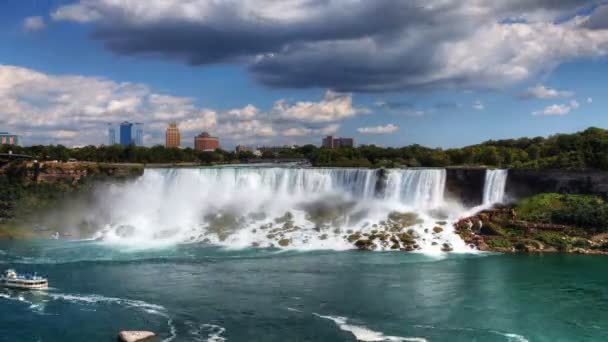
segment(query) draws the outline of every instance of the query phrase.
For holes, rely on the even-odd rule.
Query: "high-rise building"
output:
[[[246,145],[237,145],[235,150],[236,150],[237,153],[244,152],[252,152],[253,154],[253,148],[245,146]]]
[[[135,139],[135,145],[139,146],[143,146],[143,123],[136,123],[135,126],[136,130]]]
[[[352,138],[339,138],[334,141],[334,147],[354,147],[354,139]]]
[[[332,136],[328,136],[322,139],[322,147],[327,148],[334,148],[334,137]]]
[[[112,124],[108,124],[108,145],[110,145],[111,146],[116,144],[116,132],[115,128]]]
[[[134,142],[132,136],[132,130],[133,124],[127,121],[126,121],[120,124],[120,145],[124,146],[128,146],[133,145]]]
[[[346,147],[354,147],[354,139],[352,138],[335,138],[332,136],[328,136],[322,139],[322,147],[331,149],[335,148]]]
[[[177,123],[173,122],[174,123],[170,123],[166,130],[166,147],[169,148],[179,148],[181,144],[181,138],[179,129],[177,125]]]
[[[19,136],[17,135],[11,134],[8,132],[0,132],[0,144],[13,145],[19,145]]]
[[[194,140],[195,150],[200,151],[214,151],[220,147],[219,142],[219,138],[210,136],[208,132],[204,132],[197,136],[196,136]]]

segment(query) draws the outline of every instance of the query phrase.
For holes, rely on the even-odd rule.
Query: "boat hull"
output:
[[[48,282],[35,284],[21,283],[8,282],[4,281],[0,281],[0,287],[8,288],[12,289],[29,290],[47,290],[48,288]]]

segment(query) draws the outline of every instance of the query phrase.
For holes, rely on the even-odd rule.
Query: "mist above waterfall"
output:
[[[98,191],[96,205],[88,215],[100,229],[94,237],[112,243],[143,247],[180,243],[201,242],[236,248],[256,246],[304,249],[349,249],[354,247],[352,236],[366,236],[392,227],[394,235],[401,232],[389,216],[411,212],[417,218],[402,229],[416,239],[415,248],[427,252],[438,252],[446,245],[456,251],[465,251],[469,249],[453,231],[451,223],[459,218],[463,211],[462,205],[445,201],[446,170],[440,169],[369,170],[365,169],[230,167],[191,169],[148,169],[142,177],[126,184],[106,186]],[[404,248],[401,242],[381,241],[374,247],[378,250]]]

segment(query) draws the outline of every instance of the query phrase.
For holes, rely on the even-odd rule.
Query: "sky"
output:
[[[182,133],[182,146],[193,146],[193,136],[205,131],[220,137],[222,147],[320,143],[323,136],[353,137],[358,145],[402,146],[412,144],[446,148],[465,146],[491,139],[543,136],[580,131],[591,126],[608,128],[606,91],[608,80],[608,1],[559,0],[149,0],[5,0],[0,3],[0,130],[20,135],[24,144],[98,145],[107,143],[107,125],[128,121],[144,123],[145,145],[163,144],[167,123],[177,121]]]

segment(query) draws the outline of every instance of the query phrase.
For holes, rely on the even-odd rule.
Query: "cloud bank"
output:
[[[311,137],[333,134],[338,130],[340,121],[368,110],[353,106],[352,95],[328,92],[318,101],[301,101],[291,104],[285,99],[278,100],[268,111],[262,111],[250,103],[241,108],[222,110],[198,107],[192,98],[158,93],[146,85],[126,82],[116,82],[105,78],[74,75],[53,75],[26,68],[8,65],[0,65],[0,127],[8,127],[24,136],[26,144],[61,144],[72,146],[107,143],[106,132],[107,122],[116,124],[125,120],[144,123],[148,145],[162,143],[167,122],[178,121],[185,145],[191,145],[190,138],[202,131],[208,131],[220,136],[226,144],[276,143],[289,136],[291,142],[299,142],[295,137],[305,137],[309,141]]]
[[[476,0],[320,0],[228,0],[224,1],[194,0],[135,1],[129,0],[80,0],[75,3],[59,7],[50,14],[54,21],[69,21],[93,26],[93,39],[100,41],[109,50],[120,55],[153,56],[190,64],[196,66],[220,63],[236,63],[245,66],[258,81],[273,87],[318,87],[343,92],[380,92],[405,89],[459,88],[463,89],[503,87],[551,70],[561,63],[578,58],[607,56],[608,52],[608,6],[592,0],[498,0],[494,1]]]
[[[388,124],[384,126],[366,127],[358,128],[357,131],[362,134],[391,134],[397,132],[399,129],[399,127],[393,124]]]

